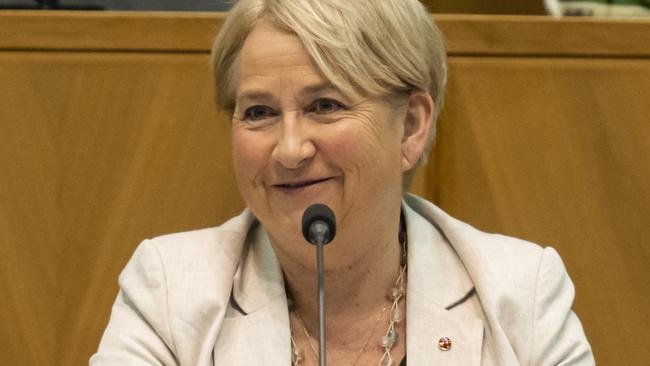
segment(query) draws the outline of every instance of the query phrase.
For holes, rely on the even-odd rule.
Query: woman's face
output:
[[[236,103],[232,124],[233,157],[238,186],[245,201],[276,241],[291,241],[302,240],[300,227],[303,211],[312,203],[324,203],[332,208],[337,218],[338,238],[350,229],[382,224],[384,212],[399,212],[402,179],[401,148],[404,112],[379,99],[348,99],[322,76],[300,41],[295,35],[282,31],[266,21],[260,21],[247,38],[239,56]]]

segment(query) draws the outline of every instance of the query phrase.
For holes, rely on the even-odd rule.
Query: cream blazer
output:
[[[592,353],[579,320],[571,309],[575,290],[556,251],[514,238],[481,232],[449,216],[431,203],[409,194],[403,202],[408,237],[407,342],[408,365],[495,365],[595,365]],[[163,236],[142,242],[119,277],[120,289],[98,351],[89,361],[92,366],[117,365],[181,365],[185,366],[232,365],[290,365],[290,327],[282,273],[266,233],[248,209],[219,227]],[[438,341],[444,335],[453,341],[449,351],[439,350]]]

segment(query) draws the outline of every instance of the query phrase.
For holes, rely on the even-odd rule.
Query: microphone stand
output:
[[[326,362],[325,341],[326,337],[325,320],[325,277],[323,271],[324,254],[323,253],[324,244],[321,237],[317,242],[317,254],[318,298],[319,331],[319,366],[326,366]]]
[[[324,263],[324,246],[334,239],[336,232],[336,221],[335,216],[331,209],[325,205],[321,204],[313,204],[304,211],[302,221],[302,230],[304,238],[310,243],[317,246],[317,274],[319,330],[319,352],[318,356],[319,366],[326,366],[326,336],[325,313],[325,286]]]

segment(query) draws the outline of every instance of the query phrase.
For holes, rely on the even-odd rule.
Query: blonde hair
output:
[[[424,161],[435,136],[435,121],[442,107],[447,75],[446,52],[441,34],[423,5],[417,0],[240,0],[230,11],[215,40],[212,50],[211,62],[215,79],[217,106],[231,113],[235,107],[237,58],[247,36],[257,21],[263,18],[269,20],[279,27],[291,31],[298,36],[326,79],[346,95],[396,96],[406,95],[415,91],[425,91],[431,95],[435,104],[434,122],[425,153]]]

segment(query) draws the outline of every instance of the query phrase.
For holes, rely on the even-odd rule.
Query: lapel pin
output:
[[[438,345],[439,349],[443,351],[447,351],[451,349],[452,345],[452,342],[450,338],[446,337],[441,337],[438,341]]]

